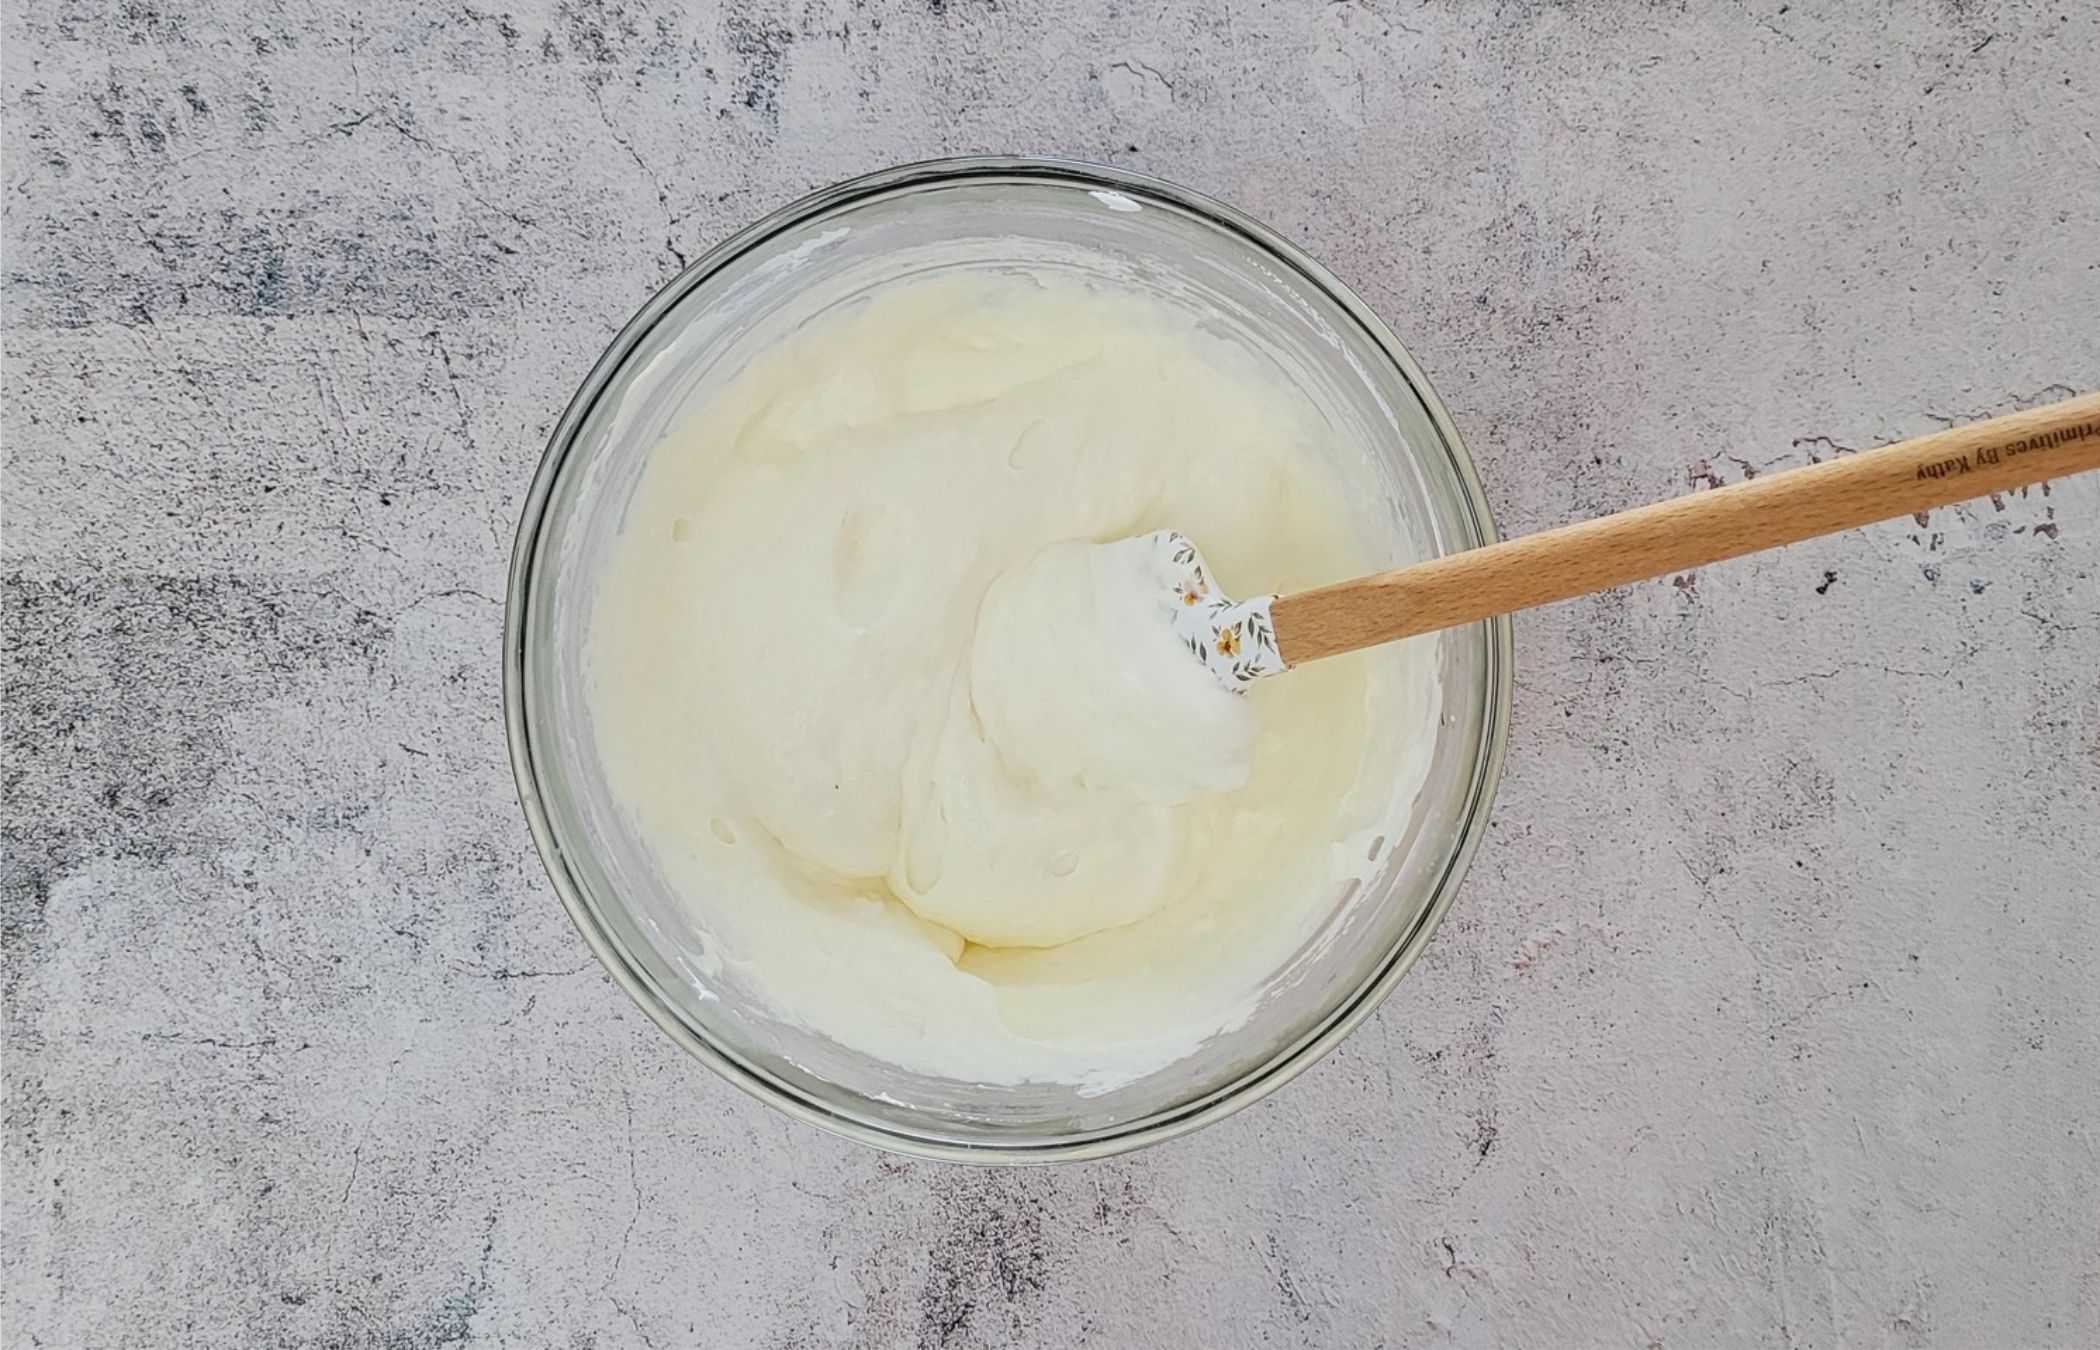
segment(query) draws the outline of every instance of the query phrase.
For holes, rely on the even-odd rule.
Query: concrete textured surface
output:
[[[1151,170],[1242,204],[1332,263],[1408,340],[1469,435],[1504,528],[1522,531],[2100,385],[2100,17],[2089,3],[1198,3],[774,0],[750,5],[16,0],[4,13],[5,1340],[16,1346],[2074,1346],[2100,1343],[2100,487],[2079,480],[1537,613],[1520,621],[1517,726],[1492,835],[1431,953],[1372,1022],[1280,1096],[1191,1138],[1107,1164],[1013,1172],[902,1163],[776,1117],[684,1057],[600,974],[547,886],[513,799],[498,710],[499,599],[516,510],[552,419],[619,323],[682,263],[737,225],[825,182],[898,161],[983,149],[1057,153]]]

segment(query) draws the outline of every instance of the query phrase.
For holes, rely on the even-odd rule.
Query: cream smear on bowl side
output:
[[[1073,582],[1106,555],[1083,546],[1173,527],[1199,540],[1226,591],[1291,590],[1387,565],[1374,472],[1280,373],[1167,302],[1062,278],[981,272],[897,282],[817,317],[717,385],[649,457],[600,591],[588,651],[589,699],[608,781],[720,958],[783,1019],[913,1072],[984,1083],[1069,1082],[1101,1090],[1160,1068],[1247,1019],[1262,984],[1316,934],[1365,862],[1364,838],[1399,834],[1427,764],[1410,746],[1436,723],[1435,649],[1423,643],[1317,664],[1227,695],[1186,652],[1158,650]],[[1190,699],[1159,715],[1130,716],[1113,683],[1125,667],[1173,681],[1185,661]]]

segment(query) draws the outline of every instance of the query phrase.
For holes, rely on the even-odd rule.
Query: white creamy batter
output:
[[[1387,565],[1392,550],[1362,450],[1341,447],[1299,393],[1261,360],[1163,303],[1051,279],[983,273],[899,284],[831,311],[704,393],[696,414],[655,450],[633,499],[591,630],[591,707],[608,775],[718,959],[764,996],[773,1015],[913,1070],[984,1082],[1069,1081],[1100,1089],[1160,1067],[1248,1016],[1261,983],[1310,938],[1365,863],[1361,838],[1393,829],[1414,788],[1401,747],[1436,717],[1426,649],[1333,660],[1227,694],[1155,616],[1124,552],[1092,545],[1171,526],[1199,539],[1227,591],[1290,590]]]

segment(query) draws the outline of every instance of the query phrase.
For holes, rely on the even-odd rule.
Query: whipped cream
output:
[[[1222,585],[1244,593],[1295,589],[1389,565],[1394,545],[1367,455],[1338,441],[1303,395],[1262,359],[1164,302],[1059,277],[980,273],[897,283],[822,315],[700,391],[691,417],[651,453],[599,595],[589,651],[590,705],[605,769],[710,953],[779,1018],[915,1071],[985,1082],[1067,1081],[1102,1089],[1154,1070],[1247,1018],[1264,982],[1331,917],[1365,833],[1398,833],[1423,767],[1405,748],[1435,725],[1433,650],[1407,643],[1377,658],[1344,657],[1228,693],[1159,618],[1141,534],[1172,527],[1201,540]]]

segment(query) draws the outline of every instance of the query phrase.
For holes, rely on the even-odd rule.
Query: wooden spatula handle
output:
[[[1272,613],[1280,653],[1291,665],[1573,597],[2100,467],[2100,393],[1949,429],[1795,470],[1786,471],[1275,600]]]

